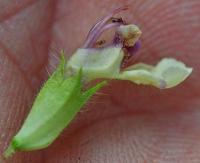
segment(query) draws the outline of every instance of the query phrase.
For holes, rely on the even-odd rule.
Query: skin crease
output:
[[[11,1],[0,0],[0,8],[6,11],[0,13],[0,92],[0,153],[6,148],[11,138],[20,127],[30,108],[34,98],[42,83],[48,76],[46,69],[51,72],[58,61],[55,56],[61,49],[65,49],[66,55],[70,56],[83,43],[87,33],[93,24],[101,17],[113,9],[125,4],[129,4],[131,9],[121,14],[128,21],[137,24],[143,32],[141,40],[142,47],[135,58],[134,62],[142,61],[148,63],[156,63],[163,57],[173,57],[181,60],[194,69],[193,73],[183,84],[168,90],[159,90],[155,88],[140,86],[124,81],[112,81],[91,100],[72,123],[51,146],[44,150],[32,152],[20,152],[6,161],[1,157],[0,162],[17,163],[67,163],[106,163],[111,162],[120,163],[200,163],[200,109],[200,99],[199,80],[200,70],[199,66],[200,36],[199,32],[200,24],[200,1],[175,0],[169,1],[161,0],[119,1],[105,0],[99,1],[85,0],[73,1],[61,0],[57,1],[49,0],[27,1],[23,0],[19,3]]]

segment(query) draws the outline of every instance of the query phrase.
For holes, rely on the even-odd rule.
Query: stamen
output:
[[[112,22],[115,23],[117,22],[125,25],[127,23],[121,18],[117,18],[113,17],[112,19],[111,17]]]
[[[93,41],[95,41],[94,37],[97,38],[96,35],[100,35],[98,34],[100,30],[101,32],[101,30],[108,22],[114,15],[124,10],[127,10],[128,8],[128,6],[125,6],[121,7],[117,9],[114,10],[100,20],[93,26],[89,32],[87,37],[85,43],[82,48],[87,48],[92,46],[90,45],[96,43]]]
[[[107,42],[104,40],[99,40],[99,42],[98,40],[94,46],[98,48],[102,47],[102,45],[103,45]]]
[[[118,27],[122,24],[120,23],[110,23],[112,24],[108,24],[103,27],[98,31],[94,32],[93,38],[89,41],[91,42],[87,42],[89,43],[85,46],[89,47],[93,47],[96,43],[96,42],[103,32],[107,30],[113,28]]]

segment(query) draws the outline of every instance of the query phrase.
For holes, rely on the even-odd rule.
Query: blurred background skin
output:
[[[192,75],[182,84],[173,89],[165,90],[159,90],[154,88],[139,86],[123,81],[112,81],[107,87],[100,91],[105,94],[95,96],[73,122],[50,147],[44,150],[32,152],[19,152],[12,158],[6,161],[0,158],[0,162],[22,163],[106,163],[200,163],[200,81],[200,55],[200,0],[132,0],[128,1],[112,0],[59,0],[55,1],[51,0],[0,0],[0,153],[6,148],[11,138],[19,128],[30,109],[34,98],[41,85],[48,75],[46,69],[51,72],[57,61],[53,55],[58,55],[59,50],[65,49],[66,56],[70,56],[77,48],[81,46],[91,26],[101,17],[113,9],[126,4],[131,5],[129,10],[120,14],[129,22],[137,24],[143,32],[141,40],[143,46],[134,60],[155,64],[162,58],[171,56],[181,60],[194,68]]]

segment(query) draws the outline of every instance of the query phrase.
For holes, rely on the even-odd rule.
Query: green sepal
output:
[[[106,84],[104,82],[99,83],[93,87],[85,91],[82,91],[83,85],[82,78],[83,76],[81,68],[76,74],[71,76],[65,77],[65,68],[66,62],[64,57],[61,57],[61,60],[59,66],[43,87],[36,98],[32,108],[29,114],[20,130],[17,134],[12,140],[7,150],[5,151],[4,156],[8,157],[12,154],[17,150],[22,150],[27,151],[45,148],[51,144],[58,136],[69,123],[70,123],[81,108],[89,99],[94,93]]]

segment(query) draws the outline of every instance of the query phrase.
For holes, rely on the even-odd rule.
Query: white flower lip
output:
[[[172,58],[164,58],[155,66],[148,65],[143,63],[140,63],[133,65],[119,75],[119,78],[125,80],[129,80],[136,83],[137,84],[152,85],[158,88],[163,89],[170,88],[174,87],[184,81],[192,72],[192,68],[186,67],[185,64]]]

